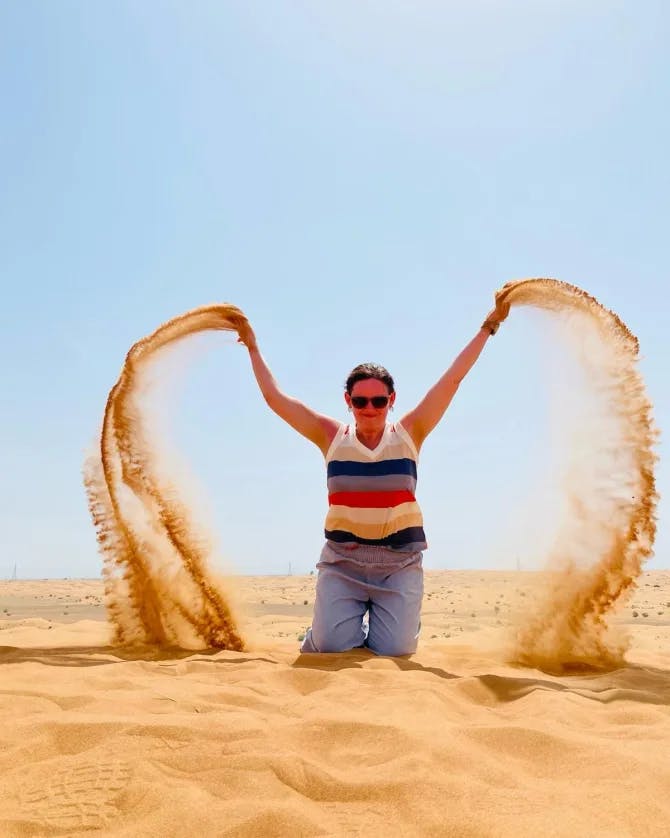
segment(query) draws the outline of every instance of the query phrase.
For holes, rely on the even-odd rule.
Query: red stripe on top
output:
[[[370,492],[366,491],[356,492],[338,492],[330,494],[328,499],[330,505],[339,505],[358,508],[379,508],[394,507],[400,504],[408,502],[413,502],[416,500],[414,494],[407,490],[399,490],[397,491],[375,491]]]

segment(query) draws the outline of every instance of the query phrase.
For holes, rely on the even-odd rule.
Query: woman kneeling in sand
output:
[[[397,423],[386,422],[396,397],[393,379],[384,367],[368,363],[357,366],[347,378],[344,399],[356,422],[350,426],[318,413],[281,391],[258,348],[254,332],[247,323],[240,328],[239,338],[248,348],[256,380],[269,407],[288,424],[320,448],[326,460],[329,507],[325,524],[326,543],[321,553],[312,626],[306,633],[301,652],[338,652],[365,646],[376,654],[394,656],[410,654],[416,650],[423,592],[422,551],[427,547],[421,511],[415,499],[418,453],[425,439],[441,419],[460,384],[478,358],[488,338],[495,333],[509,311],[508,307],[491,310],[479,331],[420,403]]]

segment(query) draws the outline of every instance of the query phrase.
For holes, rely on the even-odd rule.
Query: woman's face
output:
[[[370,378],[356,382],[353,386],[351,394],[345,392],[345,401],[352,410],[358,428],[362,431],[367,431],[371,432],[380,430],[384,428],[389,410],[395,400],[395,393],[389,394],[387,385],[377,379]],[[375,406],[370,399],[381,400],[385,397],[387,401],[385,405]]]

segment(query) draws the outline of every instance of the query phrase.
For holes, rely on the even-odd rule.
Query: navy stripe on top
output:
[[[354,542],[368,545],[385,546],[399,548],[407,548],[416,545],[425,545],[425,534],[422,527],[409,527],[380,539],[365,539],[342,530],[326,530],[325,534],[327,539],[340,543],[345,543]]]
[[[394,459],[368,462],[346,461],[331,460],[327,466],[327,477],[347,475],[358,476],[400,474],[410,475],[415,478],[417,477],[416,463],[408,458]]]

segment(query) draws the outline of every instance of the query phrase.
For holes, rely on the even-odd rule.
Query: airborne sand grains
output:
[[[567,514],[547,564],[549,587],[537,606],[521,622],[512,656],[520,663],[550,670],[620,666],[627,644],[626,636],[613,629],[608,617],[614,607],[635,585],[646,559],[651,555],[655,532],[656,494],[654,480],[655,455],[653,449],[657,434],[652,422],[651,407],[638,366],[638,341],[619,318],[578,287],[550,279],[528,279],[506,284],[495,296],[498,306],[531,305],[563,314],[565,344],[579,364],[591,403],[589,421],[583,424],[564,472]]]
[[[566,518],[547,566],[548,592],[541,606],[524,616],[511,657],[523,664],[558,670],[580,667],[612,667],[622,662],[627,642],[607,621],[613,607],[634,586],[651,551],[655,533],[654,442],[651,408],[637,365],[638,342],[620,319],[579,288],[551,279],[526,279],[506,284],[495,296],[498,308],[529,305],[555,311],[569,320],[565,335],[581,367],[586,388],[593,403],[593,414],[565,470]],[[236,330],[247,318],[233,305],[203,307],[173,319],[130,348],[120,379],[110,393],[105,413],[100,452],[87,463],[84,478],[103,556],[107,607],[119,642],[243,649],[243,643],[221,581],[210,571],[208,540],[194,527],[175,487],[161,473],[160,459],[153,447],[141,401],[147,368],[161,350],[203,329]]]
[[[191,649],[206,646],[240,650],[244,647],[222,581],[212,572],[208,561],[211,549],[207,535],[195,528],[175,486],[162,475],[160,459],[153,447],[141,401],[148,368],[162,350],[204,329],[235,331],[246,319],[240,310],[228,304],[199,308],[168,321],[149,336],[137,342],[128,352],[120,378],[110,393],[105,411],[99,452],[89,458],[84,469],[85,484],[104,562],[106,604],[117,642],[161,645],[181,645]]]

